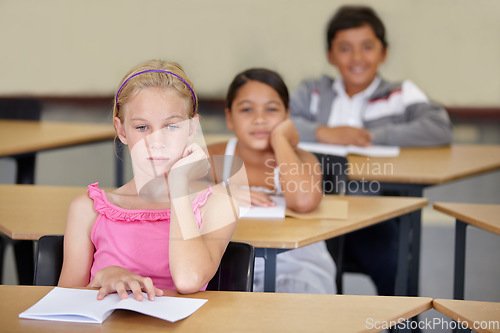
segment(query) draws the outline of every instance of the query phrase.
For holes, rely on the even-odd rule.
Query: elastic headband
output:
[[[176,74],[173,73],[169,71],[151,69],[153,70],[147,70],[139,72],[131,76],[124,81],[120,86],[117,92],[115,99],[117,106],[118,104],[118,97],[124,85],[131,79],[141,74],[152,72],[157,72],[161,73],[170,74],[174,76],[184,83],[190,90],[192,94],[193,100],[193,116],[195,116],[197,103],[196,102],[196,96],[193,89],[191,87],[186,81]]]

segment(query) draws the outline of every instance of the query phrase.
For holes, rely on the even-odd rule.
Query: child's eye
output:
[[[249,108],[243,108],[239,110],[242,112],[249,112],[253,109]]]
[[[365,45],[364,48],[366,50],[372,50],[373,48],[373,46],[371,45]]]
[[[268,108],[267,111],[270,112],[275,112],[279,110],[276,108]]]
[[[136,129],[140,131],[144,131],[147,130],[148,127],[145,125],[139,125],[141,126],[136,126]]]
[[[178,129],[179,127],[178,125],[174,124],[170,124],[166,126],[166,128],[173,131],[174,130]]]

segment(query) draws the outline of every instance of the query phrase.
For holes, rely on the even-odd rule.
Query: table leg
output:
[[[16,184],[34,184],[34,179],[36,159],[36,153],[21,155],[14,157],[16,162],[17,171],[16,178]]]
[[[4,254],[6,245],[8,241],[8,239],[5,235],[1,234],[0,235],[0,284],[3,284],[3,274]]]
[[[260,257],[264,258],[265,262],[264,281],[264,292],[276,292],[276,273],[277,255],[288,250],[288,249],[259,248],[256,248],[256,257]]]
[[[404,236],[410,239],[409,249],[410,255],[408,259],[409,263],[408,270],[408,276],[407,291],[405,295],[410,296],[418,296],[419,292],[419,276],[420,260],[421,226],[421,209],[410,214],[411,218],[410,226],[408,230],[408,235]],[[399,196],[416,197],[423,197],[423,190],[427,185],[408,184],[390,183],[382,183],[382,189],[386,191],[395,191]]]
[[[410,229],[411,233],[411,246],[410,250],[411,252],[409,272],[408,296],[418,296],[419,292],[419,283],[420,261],[421,228],[421,209],[411,213],[411,225]],[[408,188],[407,196],[414,197],[423,197],[423,192],[424,186],[419,185],[415,185]]]
[[[28,240],[13,240],[13,248],[15,256],[17,269],[18,281],[20,285],[33,285],[34,267],[34,263],[33,242]],[[16,184],[34,184],[35,180],[34,173],[35,175],[36,153],[31,154],[21,155],[15,157],[17,167]]]
[[[396,296],[407,296],[408,290],[409,259],[410,253],[410,229],[411,219],[409,213],[400,217],[399,234],[398,259],[396,278],[395,293]]]
[[[421,232],[421,211],[419,210],[410,214],[411,222],[411,229],[410,262],[409,273],[408,292],[408,296],[418,296],[419,290],[419,278],[420,256]]]
[[[455,238],[455,250],[454,273],[454,291],[453,298],[462,300],[464,299],[465,267],[465,259],[466,237],[466,228],[468,224],[456,219]]]

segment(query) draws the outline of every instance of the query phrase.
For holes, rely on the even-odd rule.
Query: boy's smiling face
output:
[[[359,27],[341,30],[336,33],[332,41],[330,50],[327,52],[329,62],[338,69],[343,78],[346,92],[351,97],[367,88],[377,75],[379,65],[383,63],[386,57],[386,48],[383,47],[382,43],[376,36],[372,28],[368,25],[364,25]]]

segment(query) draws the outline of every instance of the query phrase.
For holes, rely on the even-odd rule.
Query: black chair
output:
[[[323,177],[323,189],[325,194],[347,194],[348,190],[348,174],[347,176],[348,161],[346,157],[321,154],[317,153],[316,155],[322,167]],[[335,281],[338,295],[343,293],[343,274],[346,272],[366,274],[357,263],[349,259],[344,253],[345,234],[325,241],[328,250],[335,262],[336,266],[336,272]]]
[[[223,256],[218,270],[216,274],[208,284],[207,290],[232,291],[253,291],[253,286],[255,251],[252,245],[244,243],[230,242]],[[36,255],[35,270],[33,285],[41,286],[53,286],[57,285],[62,266],[63,258],[63,235],[48,235],[40,238],[38,244]]]
[[[62,267],[63,259],[63,249],[64,235],[48,235],[46,236],[42,236],[38,241],[35,260],[35,267],[33,284],[39,286],[56,286],[58,282]]]
[[[209,283],[206,290],[233,291],[245,291],[249,292],[253,291],[254,270],[255,254],[255,250],[253,246],[247,243],[229,242],[218,269],[215,275]]]
[[[14,240],[14,242],[2,235],[0,238],[0,283],[1,281],[4,255],[3,250],[6,243],[12,242],[16,261],[19,284],[23,285],[30,284],[33,274],[33,241]],[[42,105],[39,100],[32,98],[0,98],[0,119],[19,120],[40,120],[41,115]],[[16,184],[34,184],[34,174],[36,158],[36,153],[28,153],[19,155],[13,157],[17,165],[18,172],[16,176]]]

